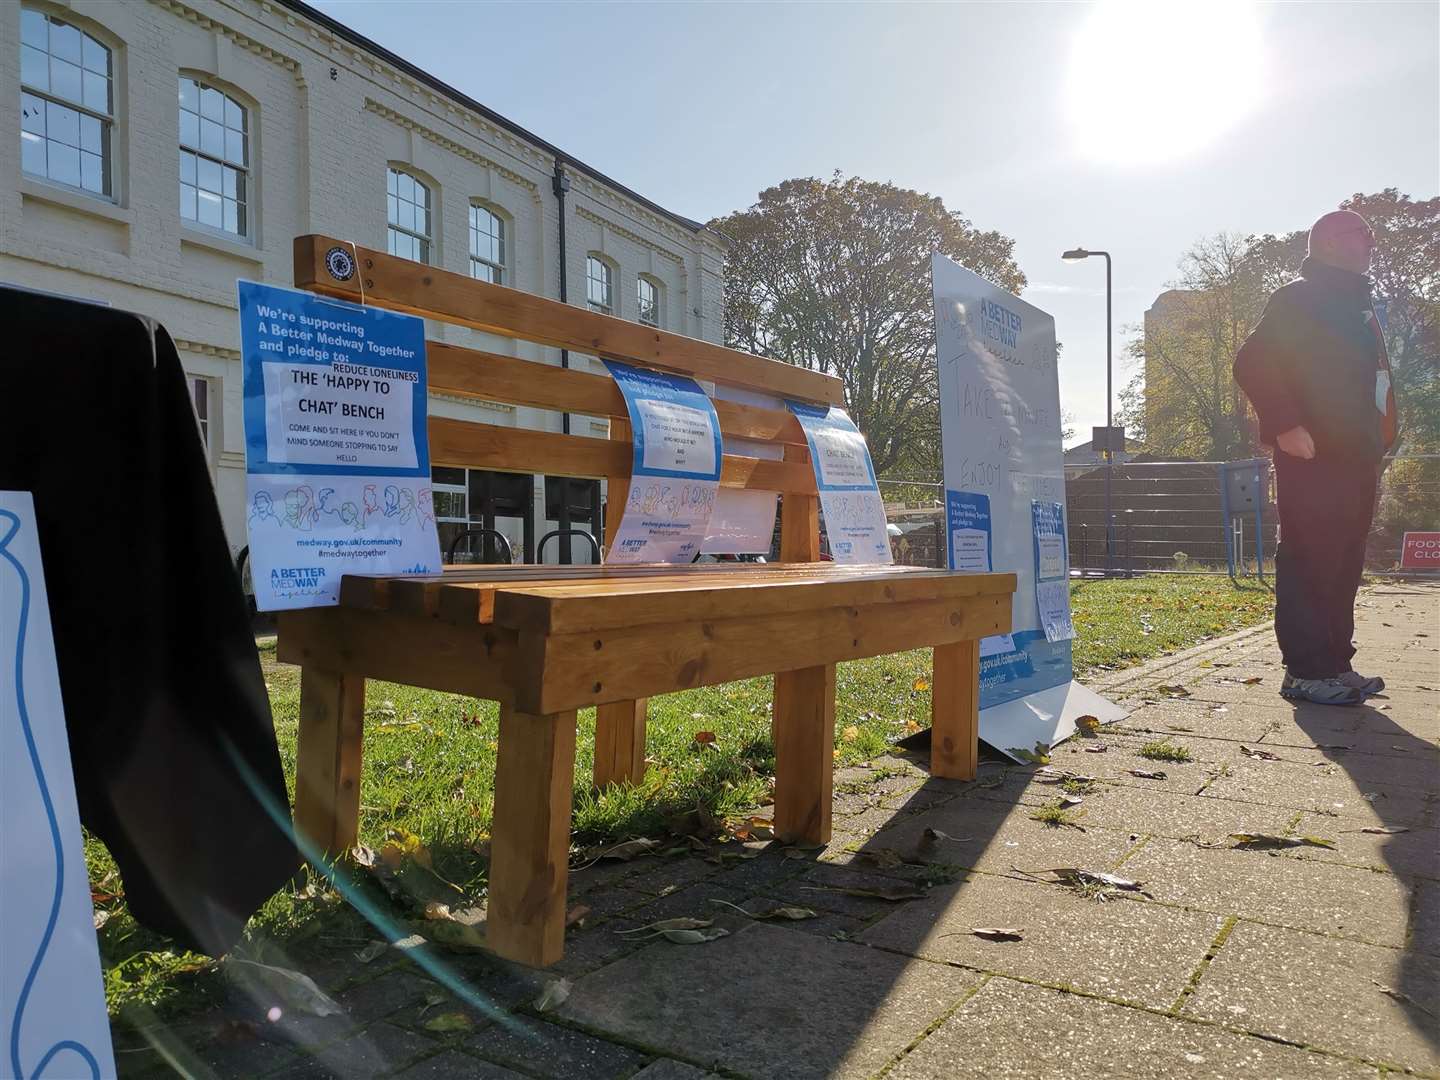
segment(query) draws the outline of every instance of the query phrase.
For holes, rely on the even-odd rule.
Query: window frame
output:
[[[481,200],[472,200],[469,204],[467,214],[467,245],[469,274],[473,278],[504,286],[509,273],[507,252],[513,241],[513,236],[509,235],[511,227],[508,217],[496,207]],[[495,241],[498,249],[498,261],[478,254],[475,241],[477,236],[486,237]],[[497,227],[497,234],[480,233],[477,227],[477,212],[489,216]],[[491,276],[485,276],[476,272],[479,267],[489,268]]]
[[[180,70],[177,74],[177,87],[188,80],[197,88],[196,109],[187,109],[177,91],[177,129],[176,133],[181,204],[179,214],[182,226],[241,243],[254,243],[257,229],[254,137],[256,133],[256,106],[247,96],[202,72]],[[238,166],[231,160],[227,144],[219,156],[201,148],[205,124],[218,122],[204,116],[202,100],[207,89],[221,96],[221,140],[226,140],[230,132],[228,106],[233,105],[241,114],[242,127],[239,131],[244,162]],[[221,190],[217,193],[221,203],[221,225],[212,225],[199,219],[199,196],[202,191],[209,192],[199,182],[202,160],[220,168]],[[224,224],[226,199],[237,204],[236,218],[239,231],[232,231]],[[187,113],[196,117],[196,143],[188,146],[184,140],[185,117]],[[194,188],[196,201],[196,217],[187,217],[184,211],[185,187]],[[230,197],[224,194],[225,169],[237,171],[236,196]],[[195,170],[191,180],[186,181],[185,154],[195,156]]]
[[[18,47],[20,66],[20,168],[21,176],[105,202],[118,203],[117,148],[119,62],[120,45],[107,34],[99,33],[85,21],[60,16],[39,5],[21,3]],[[87,41],[104,52],[106,109],[102,112],[86,101],[86,75],[98,76],[102,74],[86,64]],[[74,184],[50,174],[50,147],[52,143],[75,151],[79,182]],[[51,28],[54,24],[69,28],[80,36],[79,61],[73,61],[53,51]],[[75,144],[68,143],[50,134],[51,106],[76,113]],[[76,68],[80,77],[78,99],[54,89],[54,61]],[[45,154],[45,172],[32,172],[25,165],[26,135],[38,137]],[[25,78],[27,50],[44,56],[45,85],[43,89]],[[26,40],[26,17],[33,14],[43,20],[46,27],[44,51]],[[26,96],[44,103],[43,132],[26,126],[25,107]],[[100,190],[85,186],[85,155],[100,158]],[[84,120],[94,120],[98,128],[99,150],[85,149]]]
[[[435,185],[427,178],[407,166],[391,163],[387,167],[386,202],[386,250],[391,255],[416,261],[422,265],[434,265],[435,242],[434,229],[436,212]],[[396,200],[398,219],[398,206],[403,202],[416,209],[424,209],[427,229],[422,232],[393,220],[390,211],[391,199]],[[399,253],[393,246],[392,238],[397,235],[418,242],[419,257]],[[409,179],[416,188],[425,193],[424,205],[402,195],[401,179]],[[391,190],[390,177],[396,177],[396,190]]]
[[[611,261],[597,252],[591,252],[587,254],[586,275],[586,303],[589,310],[608,315],[615,315],[614,296],[614,285],[616,269]],[[603,282],[605,303],[597,302],[592,295],[592,286],[597,282]],[[603,276],[597,278],[594,273],[595,266],[603,270]]]
[[[663,315],[665,290],[663,283],[651,275],[642,273],[636,277],[637,322],[656,329],[662,329],[664,321]],[[645,318],[644,288],[651,290],[651,304],[652,318]]]

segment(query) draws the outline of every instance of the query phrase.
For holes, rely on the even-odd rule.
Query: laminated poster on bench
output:
[[[718,418],[711,400],[693,379],[607,360],[606,364],[626,402],[632,430],[633,461],[629,491],[615,538],[606,556],[606,563],[690,563],[700,551],[716,501],[724,456]]]
[[[787,401],[787,405],[802,427],[810,452],[830,551],[836,564],[889,564],[893,562],[885,514],[872,461],[863,435],[843,409]]]
[[[1065,536],[1065,490],[1054,319],[1044,312],[937,253],[932,260],[947,522],[952,569],[979,569],[980,532],[992,571],[1016,573],[1011,634],[981,641],[980,738],[1017,759],[1014,750],[1054,744],[1073,734],[1075,718],[1089,713],[1104,723],[1122,718],[1126,711],[1073,680]]]
[[[0,999],[0,1076],[94,1078],[116,1076],[83,843],[32,497],[29,492],[0,492],[0,819],[5,826],[4,858],[0,862]]]
[[[343,574],[438,574],[442,562],[433,511],[427,427],[427,388],[423,321],[413,316],[317,296],[306,292],[243,281],[238,283],[242,352],[247,473],[247,525],[255,600],[262,611],[334,605]]]

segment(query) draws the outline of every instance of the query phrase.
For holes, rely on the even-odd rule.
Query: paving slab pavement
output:
[[[621,1080],[743,1080],[750,1077],[1043,1078],[1377,1077],[1389,1070],[1440,1079],[1440,691],[1440,610],[1440,586],[1367,588],[1356,615],[1361,669],[1384,672],[1391,690],[1358,709],[1295,706],[1278,697],[1279,659],[1269,628],[1253,628],[1091,683],[1134,710],[1125,721],[1055,749],[1051,768],[1094,777],[1068,815],[1077,828],[1034,820],[1062,794],[1033,767],[987,762],[974,783],[929,780],[922,756],[897,750],[878,784],[858,768],[840,773],[833,842],[822,850],[786,853],[772,843],[720,864],[691,856],[602,865],[571,877],[571,901],[591,911],[567,936],[565,960],[543,973],[482,956],[439,955],[454,983],[444,987],[398,952],[371,966],[329,958],[305,969],[338,1000],[344,1015],[271,1025],[244,999],[163,1033],[191,1076],[235,1077],[393,1076],[414,1080],[610,1077]],[[711,920],[729,934],[706,945],[637,940],[620,932],[682,915]],[[1040,883],[1044,870],[1068,867],[1111,872],[1140,882],[1145,893]],[[1266,852],[1232,848],[1231,832],[1320,837],[1335,845]],[[129,1032],[121,1074],[153,1080],[173,1072]],[[813,909],[813,920],[756,922],[713,901],[720,898],[758,915],[782,904]],[[1191,762],[1161,762],[1139,753],[1157,739],[1187,747]],[[989,941],[970,932],[985,927],[1019,928],[1021,941]],[[563,1003],[538,1013],[537,996],[563,978]],[[462,1016],[456,1031],[435,1030],[430,1020]],[[885,900],[873,892],[911,889],[916,898]],[[1165,771],[1164,781],[1133,777],[1131,768]],[[479,995],[491,1008],[470,1007],[459,990]],[[1184,686],[1189,697],[1165,697],[1160,686]]]

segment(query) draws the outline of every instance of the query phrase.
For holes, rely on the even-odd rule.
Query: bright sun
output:
[[[1241,119],[1255,105],[1261,92],[1259,23],[1253,5],[1242,0],[1106,0],[1088,16],[1073,45],[1065,91],[1066,104],[1077,147],[1084,156],[1113,163],[1139,164],[1169,161],[1204,147]]]

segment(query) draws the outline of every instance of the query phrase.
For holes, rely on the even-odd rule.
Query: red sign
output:
[[[1406,532],[1403,538],[1401,564],[1401,569],[1419,569],[1440,570],[1440,532],[1429,531],[1425,532]]]

